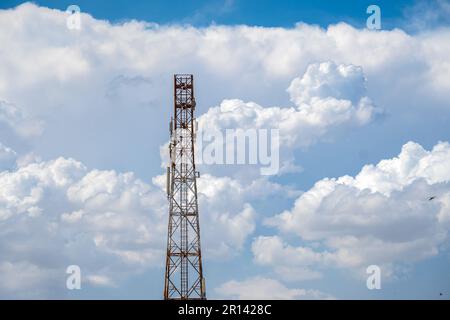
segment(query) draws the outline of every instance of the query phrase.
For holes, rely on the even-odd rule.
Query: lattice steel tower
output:
[[[200,176],[196,169],[194,155],[194,149],[196,129],[196,123],[194,115],[195,105],[193,75],[174,75],[174,116],[170,123],[170,142],[169,146],[170,158],[170,165],[167,169],[167,192],[169,203],[169,216],[164,299],[206,299],[205,286],[202,269],[197,191],[196,178]]]

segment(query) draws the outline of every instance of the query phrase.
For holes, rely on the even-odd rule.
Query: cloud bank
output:
[[[392,272],[393,265],[419,261],[439,254],[440,248],[448,242],[448,233],[450,226],[450,145],[446,142],[437,143],[430,152],[415,142],[407,142],[403,147],[399,155],[394,158],[380,161],[377,165],[366,165],[355,177],[347,176],[319,180],[314,186],[299,197],[292,208],[266,220],[266,224],[276,227],[281,233],[292,233],[307,241],[320,243],[323,249],[319,250],[309,247],[293,247],[284,243],[279,236],[267,237],[260,237],[252,244],[256,262],[278,268],[298,268],[299,275],[311,266],[336,266],[362,270],[373,263],[384,267],[388,274]]]

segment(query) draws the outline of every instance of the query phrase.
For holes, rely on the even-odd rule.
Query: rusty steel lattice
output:
[[[196,123],[194,115],[195,105],[193,75],[184,75],[174,75],[174,116],[170,122],[170,141],[169,145],[170,159],[170,164],[167,169],[167,194],[169,202],[169,216],[166,263],[164,299],[206,299],[205,288],[202,267],[196,178],[200,177],[195,165],[194,149],[196,129]]]

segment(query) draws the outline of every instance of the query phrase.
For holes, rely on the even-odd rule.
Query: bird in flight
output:
[[[431,196],[431,198],[430,196],[428,200],[430,201],[436,198],[436,196]]]

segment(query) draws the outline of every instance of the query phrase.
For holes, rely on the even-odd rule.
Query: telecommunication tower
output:
[[[194,114],[196,104],[194,96],[194,84],[193,75],[187,74],[176,74],[174,78],[174,116],[170,122],[170,141],[169,145],[170,163],[167,169],[167,193],[169,204],[169,215],[164,293],[164,299],[206,299],[205,282],[203,277],[200,238],[197,190],[196,180],[199,176],[195,165],[194,150],[195,138],[197,127]]]

